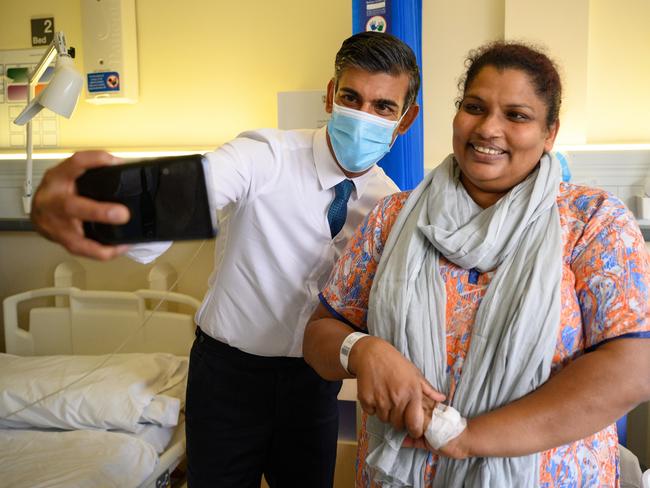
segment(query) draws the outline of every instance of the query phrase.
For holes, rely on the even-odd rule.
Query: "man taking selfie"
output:
[[[326,110],[333,115],[327,126],[316,130],[259,130],[246,132],[207,155],[210,184],[216,206],[227,214],[219,234],[223,251],[209,282],[209,288],[197,317],[197,336],[190,357],[186,412],[189,487],[258,487],[263,474],[271,487],[332,487],[335,462],[338,423],[337,396],[341,383],[322,380],[302,359],[303,330],[318,302],[319,291],[350,236],[379,199],[399,190],[376,164],[389,150],[396,137],[406,132],[418,114],[416,99],[421,79],[414,54],[408,46],[390,34],[360,33],[345,40],[336,56],[334,76],[327,86]],[[83,236],[82,221],[122,224],[130,218],[124,206],[93,201],[76,196],[74,180],[87,169],[113,163],[113,156],[103,152],[79,152],[47,172],[34,198],[32,219],[39,233],[65,246],[72,253],[105,260],[126,252],[125,246],[104,246]]]

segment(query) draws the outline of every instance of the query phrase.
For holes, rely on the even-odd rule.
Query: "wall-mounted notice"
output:
[[[390,24],[391,20],[390,16],[391,12],[390,4],[392,0],[355,0],[353,3],[353,33],[366,31],[379,32],[390,32],[391,28]]]
[[[135,0],[81,0],[81,13],[83,36],[83,63],[87,80],[86,101],[95,104],[126,103],[136,103],[139,96],[136,15]]]

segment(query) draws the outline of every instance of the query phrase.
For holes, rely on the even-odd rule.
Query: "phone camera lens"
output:
[[[162,173],[164,176],[168,176],[170,173],[170,172],[169,168],[164,168],[162,169]]]

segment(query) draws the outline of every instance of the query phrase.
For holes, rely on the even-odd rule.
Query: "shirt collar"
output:
[[[315,132],[314,137],[313,152],[317,175],[322,189],[325,190],[332,188],[344,179],[348,179],[340,168],[328,146],[326,132],[328,126],[324,126]],[[354,182],[355,188],[352,194],[352,198],[356,200],[361,198],[369,181],[378,170],[375,164],[368,172],[360,176],[353,178],[349,178]]]

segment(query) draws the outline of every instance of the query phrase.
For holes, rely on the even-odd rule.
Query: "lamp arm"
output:
[[[33,170],[33,157],[32,124],[31,120],[27,122],[26,131],[26,160],[25,179],[23,187],[24,191],[22,198],[23,210],[25,214],[29,215],[31,212],[31,203],[33,188],[32,182]],[[31,86],[28,92],[34,90]],[[28,95],[28,104],[30,100]]]
[[[30,118],[26,125],[26,156],[25,179],[23,187],[24,192],[22,198],[23,211],[28,216],[31,212],[31,202],[33,190],[32,180],[33,174],[33,135],[32,122]],[[52,44],[45,55],[39,63],[32,74],[38,76],[30,76],[27,93],[27,105],[29,105],[35,93],[35,82],[32,82],[33,79],[38,80],[51,61],[51,59],[45,63],[49,56],[54,56],[51,54],[52,48]],[[40,66],[43,66],[43,69],[39,71]]]
[[[29,76],[29,84],[36,84],[57,54],[60,56],[69,56],[65,36],[63,32],[56,32],[46,51],[32,72]]]
[[[56,56],[69,56],[64,33],[62,32],[55,32],[53,39],[49,45],[47,50],[29,76],[27,99],[28,106],[35,95],[35,86]],[[22,197],[23,210],[26,214],[30,214],[31,210],[31,201],[33,189],[32,181],[33,171],[33,161],[32,122],[29,120],[26,127],[26,171],[24,185],[23,184],[24,193]]]

